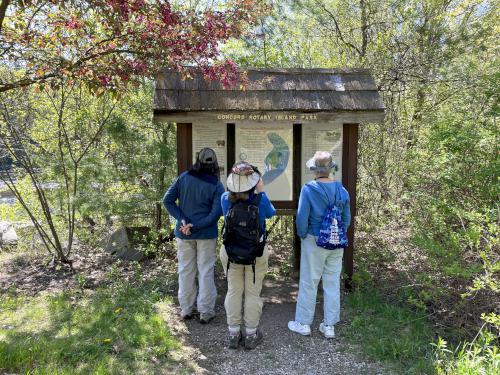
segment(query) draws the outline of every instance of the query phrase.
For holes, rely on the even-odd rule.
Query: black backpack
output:
[[[251,265],[254,272],[254,283],[255,281],[255,262],[256,258],[262,256],[265,243],[264,234],[261,230],[259,216],[259,205],[261,198],[261,194],[256,194],[253,200],[249,202],[238,201],[232,204],[226,216],[223,232],[223,241],[228,257],[227,270],[230,262],[238,264]]]

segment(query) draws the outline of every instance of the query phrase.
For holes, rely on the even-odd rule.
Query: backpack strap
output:
[[[262,194],[261,193],[257,193],[257,195],[256,193],[250,203],[258,207],[262,198]]]
[[[321,183],[318,183],[318,184],[321,188],[325,194],[328,202],[328,205],[331,206],[330,199],[328,193],[324,187]]]

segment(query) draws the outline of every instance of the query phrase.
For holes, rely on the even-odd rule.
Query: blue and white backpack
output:
[[[319,183],[325,194],[328,201],[328,205],[325,211],[318,238],[317,237],[316,244],[320,247],[331,250],[341,248],[346,248],[348,245],[347,232],[342,220],[340,208],[335,204],[339,199],[339,186],[337,185],[336,195],[333,204],[331,201],[328,193],[321,183]]]

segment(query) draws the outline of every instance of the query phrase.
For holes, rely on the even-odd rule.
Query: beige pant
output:
[[[268,268],[268,249],[266,244],[262,257],[256,258],[255,271],[255,284],[254,281],[254,274],[251,265],[244,265],[231,263],[227,272],[228,290],[225,300],[225,306],[227,318],[227,324],[234,327],[239,326],[244,323],[245,327],[251,329],[258,327],[262,311],[263,302],[260,296],[263,280]],[[220,250],[220,257],[225,273],[227,269],[228,258],[224,245]]]
[[[186,315],[192,313],[196,303],[199,313],[208,314],[214,313],[214,309],[216,301],[217,293],[214,277],[214,268],[217,257],[216,254],[216,239],[185,240],[177,238],[178,276],[179,286],[178,293],[178,297],[182,315]],[[196,279],[198,279],[199,287],[198,291]]]

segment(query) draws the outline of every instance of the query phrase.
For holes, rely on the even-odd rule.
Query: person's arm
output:
[[[223,215],[225,219],[225,215],[226,216],[229,209],[229,201],[227,197],[228,194],[223,193],[221,196],[220,201],[220,202],[222,209],[222,215]]]
[[[296,218],[296,224],[297,234],[300,238],[304,238],[307,236],[309,216],[310,212],[310,203],[308,198],[306,192],[307,187],[305,185],[302,189],[300,194],[298,208]]]
[[[346,231],[350,224],[351,220],[350,203],[350,198],[348,193],[346,189],[343,186],[341,187],[342,191],[344,200],[343,209],[341,214],[342,220],[344,224]]]
[[[261,202],[263,202],[263,206],[265,213],[265,219],[270,218],[276,214],[276,210],[267,196],[264,190],[264,184],[262,179],[260,179],[255,188],[256,193],[261,194]]]
[[[191,230],[193,232],[207,227],[211,225],[218,220],[221,215],[222,215],[221,196],[224,192],[224,186],[219,182],[216,189],[212,202],[211,210],[204,218],[199,220],[195,222],[191,222],[192,225]]]
[[[171,185],[165,194],[163,198],[163,203],[168,212],[178,221],[184,220],[188,222],[187,218],[176,202],[179,196],[178,186],[178,182],[179,178],[177,178],[175,182]]]
[[[275,207],[273,205],[267,196],[265,192],[261,192],[261,200],[264,204],[265,215],[266,219],[273,217],[276,213]]]

